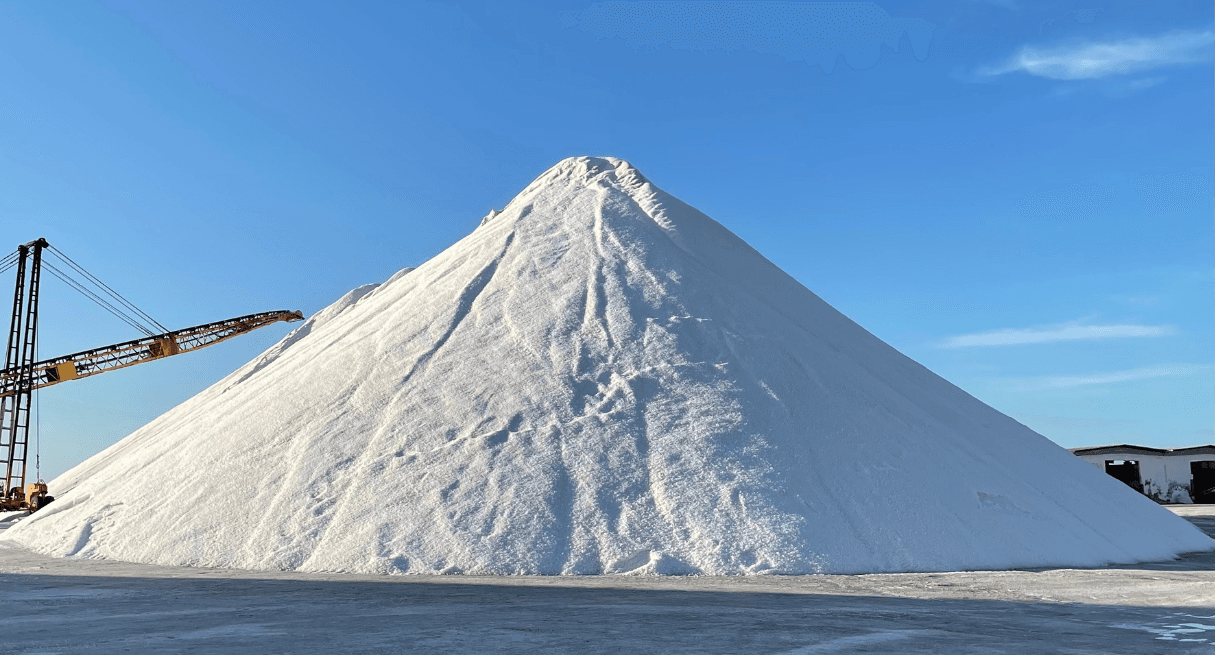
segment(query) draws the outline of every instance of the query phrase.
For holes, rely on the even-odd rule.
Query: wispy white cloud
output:
[[[1143,78],[1132,80],[1126,83],[1125,89],[1135,91],[1152,87],[1161,84],[1167,79],[1163,77],[1152,77],[1150,78]]]
[[[1063,341],[1090,340],[1117,338],[1169,336],[1176,332],[1171,326],[1123,325],[1069,325],[1021,329],[1004,329],[949,337],[937,345],[941,348],[960,348],[984,346],[998,346],[1049,343]]]
[[[1136,308],[1157,307],[1168,301],[1168,297],[1164,295],[1142,294],[1143,295],[1120,294],[1114,294],[1109,296],[1110,300]]]
[[[1199,365],[1160,365],[1119,371],[1073,376],[1060,376],[1040,378],[1035,386],[1050,388],[1066,388],[1093,385],[1100,385],[1154,378],[1190,375],[1211,371],[1211,367]]]
[[[1086,10],[1075,10],[1067,12],[1063,15],[1073,17],[1077,22],[1084,23],[1092,23],[1095,21],[1096,15],[1103,11],[1100,9],[1090,9]]]
[[[1137,37],[1101,42],[1074,42],[1052,46],[1024,45],[1004,63],[979,70],[979,75],[992,76],[1020,72],[1056,80],[1098,79],[1116,75],[1132,74],[1163,67],[1207,62],[1211,59],[1212,46],[1215,42],[1215,31],[1177,31],[1154,37]]]
[[[1096,387],[1151,379],[1197,375],[1201,374],[1210,375],[1213,369],[1212,365],[1184,364],[1163,364],[1117,371],[1098,372],[1079,375],[1055,376],[1001,377],[986,378],[987,383],[995,387],[1011,391],[1030,392],[1070,389],[1084,387]],[[1055,427],[1061,427],[1056,421]]]

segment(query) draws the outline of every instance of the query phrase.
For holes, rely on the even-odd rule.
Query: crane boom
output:
[[[87,377],[137,364],[199,349],[279,321],[289,322],[303,320],[302,313],[283,310],[259,313],[201,325],[40,361],[33,364],[28,387],[31,391],[70,380]],[[19,384],[21,370],[11,367],[0,372],[0,398],[16,395],[25,385]]]

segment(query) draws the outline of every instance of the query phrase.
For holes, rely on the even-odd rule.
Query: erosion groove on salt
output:
[[[1165,559],[1214,546],[1198,529],[907,358],[826,304],[718,223],[652,185],[634,168],[619,159],[579,157],[561,161],[461,241],[414,270],[352,291],[243,368],[52,482],[59,501],[5,532],[4,539],[44,553],[161,564],[373,573],[717,574],[928,571],[1101,564]]]

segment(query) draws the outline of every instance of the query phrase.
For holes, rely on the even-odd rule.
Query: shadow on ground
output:
[[[1210,607],[1215,553],[1194,553],[1173,561],[1099,569],[829,576],[713,578],[557,577],[383,577],[162,567],[101,560],[49,558],[21,549],[0,547],[0,654],[93,653],[673,653],[811,654],[815,653],[1134,654],[1211,654],[1215,633],[1215,612]],[[1207,512],[1185,518],[1215,537],[1215,518]]]
[[[456,583],[111,577],[9,574],[0,574],[0,653],[376,653],[399,652],[456,653],[1013,653],[1134,654],[1211,652],[1211,610],[1183,607],[1145,607],[946,599],[931,600],[866,596],[604,588],[510,586]]]

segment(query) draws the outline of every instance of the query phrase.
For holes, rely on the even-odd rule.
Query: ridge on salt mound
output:
[[[416,269],[352,292],[241,369],[52,482],[59,501],[7,531],[3,538],[44,553],[163,564],[375,573],[786,573],[916,571],[1088,565],[1163,559],[1213,547],[1213,541],[1186,522],[905,357],[833,309],[718,223],[653,186],[634,168],[619,159],[579,157],[561,161],[465,238]]]

